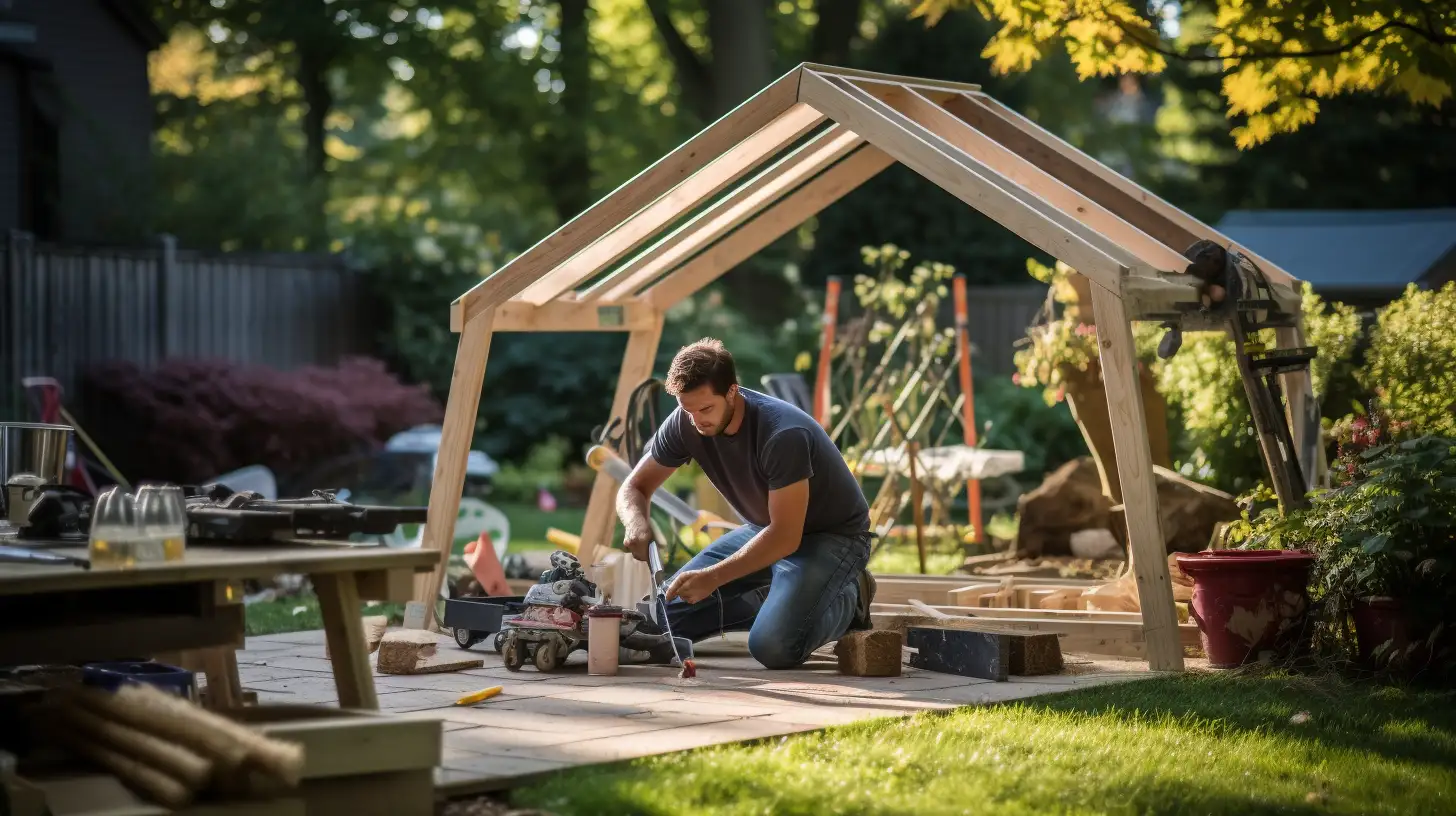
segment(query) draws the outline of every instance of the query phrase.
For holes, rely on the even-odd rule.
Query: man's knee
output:
[[[751,656],[768,669],[792,669],[802,664],[808,655],[804,653],[802,644],[794,642],[778,633],[756,627],[749,633],[748,646]]]

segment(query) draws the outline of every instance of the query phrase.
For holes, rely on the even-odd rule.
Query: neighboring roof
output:
[[[1415,210],[1383,210],[1231,211],[1216,225],[1220,231],[1282,266],[1286,271],[1318,288],[1404,288],[1407,284],[1419,281],[1456,248],[1456,208]]]

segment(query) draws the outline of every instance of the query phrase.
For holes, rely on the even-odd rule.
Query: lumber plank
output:
[[[967,155],[994,171],[989,177],[995,182],[997,176],[1043,200],[1064,217],[1063,224],[1109,255],[1128,265],[1140,263],[1168,272],[1181,272],[1189,263],[1181,252],[1162,243],[1021,157],[912,89],[889,88],[877,94],[888,104],[939,135]]]
[[[501,305],[498,309],[493,327],[496,332],[531,332],[634,331],[651,328],[658,317],[651,304],[640,300],[624,300],[620,302],[584,303],[566,300],[553,301],[539,306],[513,300]]]
[[[633,215],[796,105],[800,70],[796,67],[624,184],[505,265],[462,295],[462,326],[493,307],[508,300],[600,238]]]
[[[617,521],[615,511],[616,482],[606,473],[598,471],[595,475],[586,513],[580,535],[581,545],[579,556],[583,564],[590,566],[605,555],[611,545],[612,535]],[[625,416],[632,393],[642,382],[651,376],[663,328],[663,317],[659,312],[650,328],[631,332],[623,357],[609,418]]]
[[[817,63],[802,63],[800,67],[806,71],[843,77],[857,83],[878,83],[924,89],[931,91],[949,91],[959,93],[974,92],[979,90],[980,86],[975,84],[898,75]]]
[[[802,104],[794,106],[774,120],[725,152],[722,156],[634,215],[521,293],[517,298],[528,303],[543,304],[586,282],[682,216],[700,206],[772,156],[808,133],[824,121],[824,116]]]
[[[890,165],[893,160],[882,151],[866,145],[826,170],[791,194],[761,212],[751,220],[653,285],[645,293],[659,309],[665,309],[690,296],[845,195]]]
[[[856,148],[863,140],[839,126],[833,126],[818,137],[763,171],[750,181],[615,271],[612,275],[582,294],[582,299],[590,301],[601,298],[611,301],[629,298],[640,289],[755,215],[764,208]]]
[[[1183,652],[1177,638],[1178,623],[1163,536],[1143,403],[1139,386],[1131,326],[1121,298],[1099,287],[1091,287],[1094,309],[1098,317],[1098,341],[1110,415],[1118,475],[1121,486],[1130,546],[1129,552],[1136,581],[1150,668],[1160,671],[1183,671]]]
[[[953,100],[945,105],[950,111],[1049,173],[1167,245],[1186,249],[1199,239],[1213,240],[1222,245],[1235,248],[1253,260],[1272,281],[1290,283],[1297,280],[1285,270],[1149,191],[987,94],[978,91],[964,94],[962,100]]]
[[[903,164],[1040,249],[1068,264],[1104,287],[1120,292],[1124,265],[1033,205],[987,178],[989,171],[936,135],[859,88],[837,78],[806,72],[801,79],[800,99],[859,134]]]
[[[310,576],[319,600],[321,614],[340,707],[377,710],[378,705],[360,612],[361,602],[354,573],[330,573]]]
[[[441,439],[430,495],[422,549],[436,553],[438,559],[432,571],[415,577],[413,600],[428,604],[428,609],[435,610],[454,538],[454,532],[465,479],[467,458],[471,445],[493,331],[494,312],[486,311],[466,324],[460,338],[442,428]],[[350,615],[357,617],[357,609]]]

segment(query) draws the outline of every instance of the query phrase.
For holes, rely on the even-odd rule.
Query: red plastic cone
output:
[[[477,541],[468,543],[464,550],[464,559],[485,595],[493,597],[510,596],[511,592],[502,567],[488,533],[482,532]]]

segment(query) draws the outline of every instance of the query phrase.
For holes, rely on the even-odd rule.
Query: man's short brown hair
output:
[[[669,395],[676,396],[695,390],[705,385],[710,386],[715,395],[724,396],[732,385],[737,384],[736,367],[732,356],[718,339],[704,338],[681,348],[673,358],[668,372],[665,388]]]

